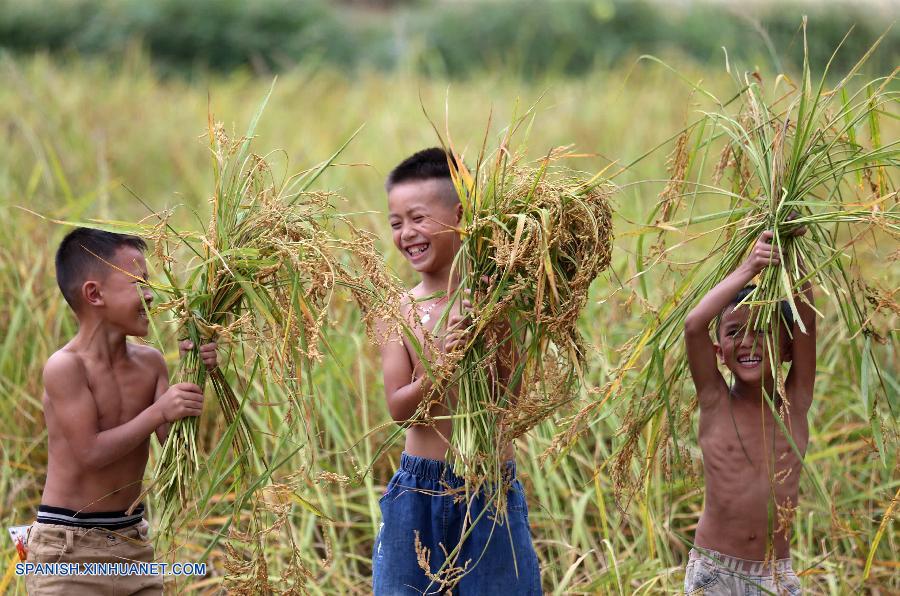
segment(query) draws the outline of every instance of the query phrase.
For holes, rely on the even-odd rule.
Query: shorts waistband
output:
[[[418,477],[435,481],[443,481],[453,485],[463,485],[463,479],[455,474],[451,465],[443,461],[416,456],[402,452],[399,469],[410,474]],[[509,482],[516,479],[516,465],[512,459],[504,463]]]
[[[36,521],[40,523],[51,524],[82,528],[100,528],[113,530],[122,529],[140,522],[143,518],[144,506],[141,502],[130,515],[125,511],[81,512],[59,507],[44,505],[39,505]]]
[[[772,561],[747,560],[734,557],[709,549],[691,548],[689,555],[689,560],[706,559],[716,566],[751,576],[769,576],[775,573],[781,574],[792,570],[792,563],[790,558],[779,559]]]

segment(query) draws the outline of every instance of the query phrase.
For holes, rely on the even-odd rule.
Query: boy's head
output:
[[[462,215],[462,208],[451,178],[451,167],[456,168],[456,161],[443,149],[436,147],[417,152],[403,161],[390,172],[385,185],[388,195],[389,218],[394,244],[417,272],[427,274],[435,274],[450,270],[454,257],[460,246],[459,234],[456,230]]]
[[[718,357],[734,374],[749,382],[761,380],[764,373],[767,377],[770,373],[769,361],[766,355],[767,337],[771,329],[751,329],[752,310],[746,305],[738,306],[757,286],[749,285],[741,289],[722,310],[717,317],[715,330],[716,336],[715,346]],[[788,329],[793,329],[793,319],[790,307],[786,301],[780,301],[780,321],[778,333],[779,362],[789,361],[791,344]]]
[[[119,328],[126,334],[141,336],[147,334],[149,321],[144,304],[152,302],[152,295],[146,285],[147,270],[143,252],[146,248],[146,243],[138,237],[88,228],[76,228],[64,237],[57,251],[55,261],[57,282],[64,297],[80,320],[91,312]]]

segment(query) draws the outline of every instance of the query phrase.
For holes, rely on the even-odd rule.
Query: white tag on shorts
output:
[[[27,543],[27,532],[30,527],[28,524],[24,526],[12,526],[8,528],[10,535],[14,545],[20,542],[24,545],[28,544]]]

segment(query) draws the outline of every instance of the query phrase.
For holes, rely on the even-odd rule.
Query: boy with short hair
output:
[[[408,428],[400,466],[380,501],[383,521],[373,552],[373,587],[375,594],[488,594],[505,593],[521,595],[541,594],[539,566],[531,540],[524,491],[515,476],[512,445],[505,446],[511,484],[508,494],[508,516],[504,521],[493,511],[484,512],[485,500],[481,494],[468,503],[458,492],[464,483],[445,462],[452,420],[413,421]],[[466,342],[467,314],[446,303],[460,281],[453,273],[453,260],[461,245],[458,230],[463,211],[451,179],[452,156],[439,147],[420,151],[399,164],[386,179],[390,223],[394,244],[421,277],[421,282],[409,291],[413,299],[399,305],[403,315],[422,346],[434,346],[424,357],[434,365],[446,354],[462,348]],[[397,423],[409,422],[433,386],[418,355],[408,338],[393,334],[381,347],[385,391],[390,414]],[[428,417],[448,416],[450,412],[442,402],[431,405]],[[435,331],[435,325],[449,307],[445,332]],[[447,560],[460,543],[459,556]]]
[[[781,257],[771,244],[773,232],[764,231],[746,260],[701,300],[685,319],[685,337],[687,356],[700,407],[699,443],[702,451],[706,487],[704,509],[699,521],[686,572],[684,591],[690,594],[800,594],[800,584],[790,561],[790,535],[797,501],[802,461],[808,442],[807,414],[812,402],[816,363],[816,336],[812,286],[807,282],[795,302],[806,333],[801,331],[785,302],[780,307],[784,323],[777,329],[753,330],[750,307],[739,304],[754,287],[748,285],[765,267],[779,265]],[[777,362],[791,362],[784,386],[785,395],[779,395],[769,361],[765,333],[779,332]],[[787,439],[763,395],[763,391],[772,399],[791,438]],[[733,373],[733,385],[728,385],[717,367],[717,358]],[[716,318],[716,342],[710,341],[709,324]]]
[[[140,496],[152,433],[163,444],[171,422],[189,416],[197,416],[202,412],[203,392],[191,382],[169,386],[167,366],[159,350],[125,341],[127,336],[146,337],[150,324],[146,307],[153,298],[146,283],[145,242],[138,237],[79,227],[65,236],[56,254],[56,276],[60,290],[78,319],[78,331],[74,338],[50,357],[43,370],[44,387],[43,404],[48,436],[47,476],[36,520],[28,534],[28,561],[39,563],[153,562],[154,552],[148,540],[148,524],[143,519],[143,505],[127,511]],[[26,586],[30,594],[161,594],[162,576],[71,576],[26,575]],[[200,347],[201,357],[208,369],[216,366],[216,345],[212,343]],[[194,346],[187,340],[179,348],[187,351]]]

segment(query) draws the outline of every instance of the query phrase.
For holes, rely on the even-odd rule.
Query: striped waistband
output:
[[[790,558],[780,559],[769,561],[745,560],[727,555],[709,549],[691,548],[689,555],[689,560],[700,559],[706,559],[719,568],[727,569],[750,576],[770,576],[776,573],[782,574],[792,570],[792,563]]]
[[[121,529],[136,524],[142,520],[144,512],[144,504],[139,504],[130,515],[124,511],[93,512],[80,512],[64,508],[50,506],[41,504],[38,508],[36,521],[41,523],[83,528],[101,528],[113,530]]]

